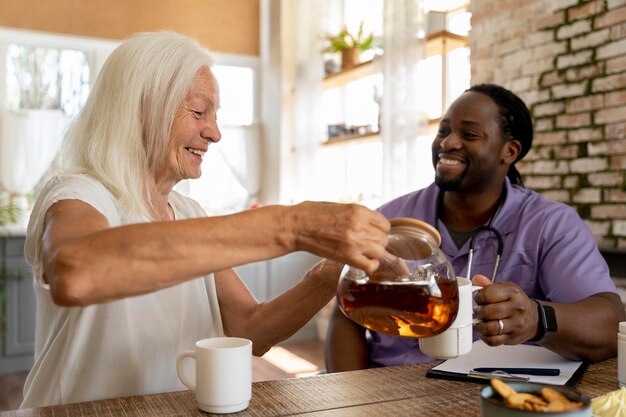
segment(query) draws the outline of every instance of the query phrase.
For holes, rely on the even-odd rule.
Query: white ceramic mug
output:
[[[200,410],[211,413],[221,414],[238,412],[247,408],[252,396],[252,342],[248,339],[233,337],[218,337],[200,340],[195,343],[195,350],[181,352],[177,358],[177,370],[178,376],[182,383],[195,393],[197,403]],[[196,379],[195,383],[189,380],[183,369],[183,360],[187,357],[195,358]]]
[[[462,277],[457,277],[457,281],[459,292],[459,307],[456,319],[443,333],[430,337],[419,339],[419,345],[422,352],[430,356],[441,359],[445,359],[454,358],[469,353],[473,342],[473,329],[472,324],[478,321],[473,317],[473,293],[484,287],[473,285],[469,279]]]

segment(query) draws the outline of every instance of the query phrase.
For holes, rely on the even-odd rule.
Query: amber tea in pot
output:
[[[439,248],[441,237],[436,229],[422,221],[406,218],[390,219],[392,227],[388,236],[388,244],[379,268],[370,276],[360,269],[348,266],[344,267],[338,286],[337,299],[344,314],[357,323],[371,330],[397,336],[419,338],[437,335],[447,329],[456,318],[459,302],[457,281],[452,266]]]

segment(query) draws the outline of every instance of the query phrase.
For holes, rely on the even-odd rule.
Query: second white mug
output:
[[[215,337],[201,340],[195,343],[195,350],[184,351],[179,354],[177,360],[177,371],[179,379],[191,390],[195,392],[196,400],[200,410],[211,413],[221,414],[237,412],[247,408],[252,396],[252,342],[248,339],[233,337]],[[196,381],[191,381],[185,374],[183,367],[183,361],[186,357],[195,358]]]

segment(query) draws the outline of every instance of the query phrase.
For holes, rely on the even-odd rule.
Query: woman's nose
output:
[[[221,141],[221,134],[216,120],[211,120],[213,121],[208,121],[204,127],[201,132],[202,137],[207,140],[215,143]]]

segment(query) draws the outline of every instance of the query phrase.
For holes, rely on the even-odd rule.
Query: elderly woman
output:
[[[61,171],[44,186],[35,205],[27,231],[26,254],[34,269],[37,304],[36,362],[26,381],[22,408],[185,389],[176,378],[175,356],[202,338],[224,334],[252,339],[255,355],[263,355],[272,345],[289,337],[333,297],[338,273],[323,262],[309,271],[297,285],[273,300],[258,304],[232,268],[250,262],[273,258],[295,251],[307,251],[367,270],[375,271],[385,247],[389,223],[382,215],[358,205],[306,202],[291,206],[270,206],[226,216],[208,217],[197,203],[172,189],[181,180],[200,177],[203,154],[222,138],[215,119],[219,104],[219,91],[208,53],[193,40],[171,32],[141,33],[122,43],[109,57],[82,112],[67,133],[61,155]]]

